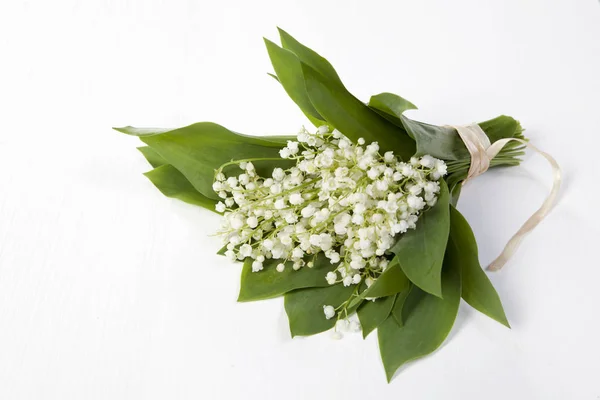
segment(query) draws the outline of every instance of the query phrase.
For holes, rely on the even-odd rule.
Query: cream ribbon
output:
[[[501,269],[517,250],[523,238],[537,226],[546,216],[550,212],[554,205],[561,185],[561,172],[560,167],[554,158],[550,155],[542,151],[530,143],[524,140],[516,138],[507,138],[498,140],[492,144],[487,136],[478,124],[473,124],[465,126],[451,126],[457,130],[471,156],[471,162],[467,177],[463,182],[463,186],[470,179],[482,174],[489,168],[491,160],[499,153],[506,144],[512,141],[516,141],[521,143],[544,157],[550,163],[553,173],[553,185],[551,190],[542,205],[521,227],[510,239],[499,256],[486,268],[491,271],[496,271]]]

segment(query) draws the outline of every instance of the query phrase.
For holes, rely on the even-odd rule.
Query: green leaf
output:
[[[278,79],[282,86],[289,96],[298,106],[307,117],[315,121],[317,126],[325,125],[323,118],[317,111],[312,104],[308,96],[305,86],[301,63],[293,52],[282,48],[267,39],[264,39],[270,59]]]
[[[448,237],[450,221],[449,210],[449,196],[448,189],[444,180],[440,180],[440,190],[436,204],[421,214],[417,223],[416,229],[410,230],[403,234],[391,249],[395,256],[392,262],[398,262],[409,280],[423,290],[441,298],[441,270]]]
[[[402,127],[402,123],[400,117],[406,110],[417,109],[416,106],[407,100],[395,94],[385,92],[372,96],[369,101],[368,106],[396,125]]]
[[[410,283],[408,279],[397,262],[392,261],[387,268],[375,281],[369,288],[365,290],[356,298],[351,301],[350,306],[354,306],[364,299],[374,297],[384,297],[394,295],[408,288]]]
[[[450,211],[451,221],[450,236],[448,246],[454,247],[454,253],[458,256],[456,262],[461,269],[462,289],[462,298],[474,308],[493,319],[510,328],[498,294],[480,265],[478,258],[478,251],[476,241],[473,233],[468,223],[458,210],[451,206]]]
[[[136,128],[128,127],[115,129],[121,132],[137,136],[170,164],[182,173],[198,192],[209,198],[219,200],[217,194],[212,190],[212,186],[215,170],[225,163],[232,160],[251,159],[264,159],[261,161],[254,161],[257,173],[262,176],[270,175],[273,169],[278,166],[286,168],[294,163],[290,160],[282,160],[278,154],[283,139],[275,137],[256,137],[238,134],[214,123],[204,122],[173,130]]]
[[[144,174],[165,196],[179,199],[185,202],[203,207],[211,211],[215,212],[216,201],[205,196],[198,192],[183,175],[175,168],[171,165],[165,164]]]
[[[360,101],[347,91],[334,68],[327,60],[311,49],[303,45],[286,32],[279,28],[281,41],[283,48],[293,52],[301,63],[303,72],[306,90],[311,103],[320,115],[331,125],[339,130],[345,135],[355,142],[360,136],[368,142],[377,141],[383,151],[393,150],[401,159],[409,159],[415,152],[415,145],[402,128],[391,123],[376,112]]]
[[[252,272],[251,267],[253,259],[248,258],[245,262],[242,270],[240,291],[238,301],[243,302],[261,300],[279,296],[296,289],[315,287],[324,287],[329,286],[324,276],[329,272],[334,270],[335,268],[321,252],[316,259],[312,268],[304,267],[295,272],[289,262],[283,272],[276,271],[276,267],[282,260],[265,260],[263,270],[256,272]]]
[[[365,338],[384,321],[389,316],[393,306],[396,295],[392,295],[383,298],[379,298],[374,301],[366,301],[357,309],[357,313],[362,329],[363,338]]]
[[[402,311],[407,298],[410,292],[413,287],[411,284],[408,288],[397,295],[394,305],[392,309],[392,316],[400,328],[404,325],[404,320],[402,316]]]
[[[469,152],[455,129],[449,126],[438,126],[412,120],[400,114],[401,122],[408,133],[416,142],[416,155],[423,155],[428,154],[434,157],[446,160],[458,160],[470,158]],[[491,120],[479,123],[480,126],[489,138],[492,143],[501,138],[513,137],[517,133],[520,128],[519,123],[511,117],[505,116],[500,116]]]
[[[224,256],[226,251],[227,251],[227,245],[223,246],[220,250],[219,248],[219,251],[215,254],[220,255]]]
[[[364,138],[367,143],[378,141],[382,153],[391,150],[399,157],[405,160],[409,159],[415,152],[415,143],[404,131],[379,115],[340,86],[333,84],[306,64],[302,66],[307,91],[311,101],[317,110],[326,120],[350,139],[356,141],[360,138]]]
[[[313,335],[328,330],[334,326],[336,322],[336,318],[326,319],[323,310],[323,306],[330,305],[336,308],[349,299],[355,288],[351,286],[346,287],[341,284],[334,284],[336,285],[319,288],[313,288],[301,289],[286,293],[284,297],[284,305],[288,318],[292,337]]]
[[[516,133],[520,133],[522,129],[519,122],[510,116],[502,115],[493,119],[479,123],[480,126],[484,131],[492,143],[500,139],[514,137]]]
[[[155,151],[150,147],[148,146],[144,146],[136,148],[143,154],[143,155],[151,166],[154,168],[160,167],[161,166],[167,164],[166,160],[163,158]]]
[[[466,174],[458,173],[454,173],[448,177],[447,181],[450,194],[450,204],[455,207],[456,207],[462,190],[462,186],[461,182],[466,178]]]
[[[379,347],[388,382],[390,381],[397,369],[407,362],[422,357],[435,351],[444,341],[452,327],[458,311],[461,290],[460,273],[453,265],[448,265],[442,277],[442,285],[443,299],[426,293],[415,287],[409,293],[402,311],[404,324],[401,328],[392,316],[388,317],[378,328]]]
[[[280,28],[278,28],[282,45],[283,48],[292,51],[302,63],[310,67],[328,80],[333,85],[344,87],[342,82],[334,68],[327,60],[311,49],[302,44],[286,32]]]

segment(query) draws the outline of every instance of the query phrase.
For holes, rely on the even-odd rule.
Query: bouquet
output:
[[[340,338],[343,331],[361,331],[364,337],[377,330],[380,351],[388,382],[401,365],[431,353],[443,343],[453,325],[461,298],[479,311],[509,328],[500,298],[479,263],[476,240],[467,221],[456,208],[463,183],[490,168],[518,165],[527,145],[535,150],[525,139],[520,123],[507,115],[467,126],[434,126],[405,117],[404,112],[416,108],[410,101],[391,93],[374,94],[366,104],[354,97],[345,87],[330,62],[280,29],[281,46],[264,39],[274,70],[273,76],[314,126],[289,136],[246,136],[206,121],[177,129],[117,128],[120,132],[137,136],[146,145],[138,148],[154,169],[144,174],[163,194],[223,215],[223,224],[217,233],[224,242],[218,254],[243,263],[238,301],[246,302],[283,296],[292,337],[312,335],[332,329],[334,338]],[[555,167],[555,185],[544,205],[517,233],[491,268],[501,268],[523,237],[549,212],[561,182],[557,164],[549,155],[542,153]]]

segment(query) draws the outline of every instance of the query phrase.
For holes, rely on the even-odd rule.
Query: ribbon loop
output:
[[[530,143],[524,140],[516,138],[507,138],[498,140],[492,144],[485,133],[477,123],[465,126],[451,126],[457,130],[471,156],[471,162],[467,177],[463,182],[463,186],[469,180],[485,172],[489,168],[491,160],[500,152],[505,145],[512,141],[516,141],[521,143],[544,157],[550,163],[553,173],[553,187],[540,208],[535,212],[532,215],[510,239],[499,256],[486,268],[491,271],[496,271],[501,269],[517,250],[523,238],[537,226],[546,216],[550,212],[554,205],[560,188],[562,178],[560,167],[556,160],[550,155],[542,151]]]

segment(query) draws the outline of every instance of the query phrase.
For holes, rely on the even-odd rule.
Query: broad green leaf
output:
[[[332,125],[353,141],[363,138],[368,142],[378,142],[381,152],[392,150],[399,157],[405,160],[409,159],[415,152],[415,143],[404,131],[381,116],[357,99],[341,86],[334,85],[308,65],[302,65],[307,92],[312,103],[320,114]]]
[[[384,92],[371,97],[369,101],[368,106],[396,125],[402,127],[402,123],[400,117],[406,110],[417,109],[416,106],[407,100],[395,94]]]
[[[421,214],[417,223],[416,229],[410,230],[403,234],[391,249],[395,256],[392,262],[398,262],[409,280],[423,290],[441,298],[441,273],[448,236],[450,223],[449,210],[449,196],[448,189],[444,180],[440,180],[440,190],[436,204]]]
[[[264,39],[270,59],[278,79],[282,86],[289,96],[298,106],[306,116],[314,120],[318,120],[317,126],[324,125],[323,117],[319,114],[312,104],[308,96],[305,86],[301,63],[293,52],[280,47],[271,41]]]
[[[410,283],[408,279],[397,262],[392,261],[387,268],[375,281],[369,288],[365,290],[356,298],[351,301],[350,305],[354,306],[359,303],[362,299],[376,297],[384,297],[397,294],[406,289],[407,289]]]
[[[334,285],[320,288],[311,288],[294,290],[285,294],[284,299],[284,305],[288,318],[292,337],[297,336],[306,336],[315,334],[326,331],[334,326],[336,321],[336,317],[327,320],[323,311],[323,306],[330,305],[336,308],[349,299],[355,289],[353,285],[346,287],[339,283]]]
[[[400,115],[400,118],[404,127],[408,133],[416,142],[416,155],[423,155],[428,154],[434,157],[446,160],[454,160],[469,159],[470,156],[462,140],[455,129],[449,126],[438,126],[416,121]],[[510,117],[506,116],[500,116],[491,120],[479,123],[480,126],[489,138],[492,143],[499,139],[514,136],[520,126],[517,121]]]
[[[473,233],[468,223],[458,210],[453,207],[450,208],[451,223],[450,234],[448,246],[454,247],[454,252],[457,256],[456,261],[461,270],[462,288],[462,298],[474,308],[493,319],[506,326],[510,327],[504,312],[499,296],[485,273],[481,267],[478,258],[478,251],[476,241]]]
[[[163,158],[155,151],[150,147],[148,146],[144,146],[136,148],[143,154],[143,155],[151,166],[154,168],[160,167],[161,166],[167,164],[166,160]]]
[[[347,91],[337,73],[330,63],[316,52],[300,43],[285,31],[279,29],[282,47],[294,53],[301,63],[306,87],[310,101],[317,111],[329,124],[337,129],[354,141],[361,137],[368,142],[377,141],[383,151],[393,150],[401,159],[407,159],[414,155],[415,145],[402,128],[393,124],[363,103]]]
[[[516,133],[521,133],[522,129],[519,122],[510,116],[503,115],[487,121],[478,123],[482,129],[486,134],[492,143],[500,139],[514,137]]]
[[[402,327],[404,324],[404,320],[402,316],[402,311],[406,300],[410,292],[413,287],[411,284],[407,289],[398,294],[397,294],[394,305],[391,312],[394,319],[398,326]]]
[[[460,278],[460,273],[453,265],[449,265],[445,268],[442,278],[442,285],[443,299],[426,293],[414,286],[410,292],[404,304],[402,315],[404,324],[401,328],[393,316],[388,317],[378,328],[379,347],[388,382],[389,382],[398,368],[410,361],[432,353],[442,344],[452,327],[457,314],[460,298],[461,285]]]
[[[185,177],[184,175],[171,165],[165,164],[154,169],[144,174],[165,196],[179,199],[185,202],[203,207],[211,211],[215,212],[216,201],[203,195],[196,190]]]
[[[328,80],[333,85],[344,87],[342,82],[334,68],[327,60],[311,49],[302,44],[286,32],[280,28],[278,28],[282,45],[283,48],[293,52],[302,63],[310,67]]]
[[[279,296],[296,289],[315,287],[324,287],[329,286],[325,278],[327,273],[334,270],[335,266],[331,264],[327,258],[321,253],[315,261],[313,268],[304,267],[295,272],[289,262],[283,272],[277,272],[276,267],[282,260],[265,260],[263,270],[256,272],[252,272],[251,265],[253,260],[249,258],[245,261],[242,271],[240,291],[238,301],[243,302],[261,300]]]
[[[366,301],[357,309],[357,313],[362,329],[363,338],[365,338],[384,321],[389,316],[393,306],[396,295],[392,295],[383,298],[379,298],[373,301]]]
[[[203,122],[172,130],[156,129],[143,129],[128,127],[115,129],[121,132],[137,136],[170,164],[182,173],[198,192],[212,199],[219,199],[212,189],[214,171],[223,164],[232,160],[255,159],[254,164],[259,175],[268,176],[276,166],[289,167],[294,163],[289,160],[284,160],[279,157],[279,150],[282,146],[282,139],[254,137],[235,133],[219,125],[207,122]]]
[[[274,135],[270,136],[259,136],[260,139],[267,141],[271,143],[282,147],[286,145],[288,140],[289,141],[297,140],[297,136],[293,135]]]

